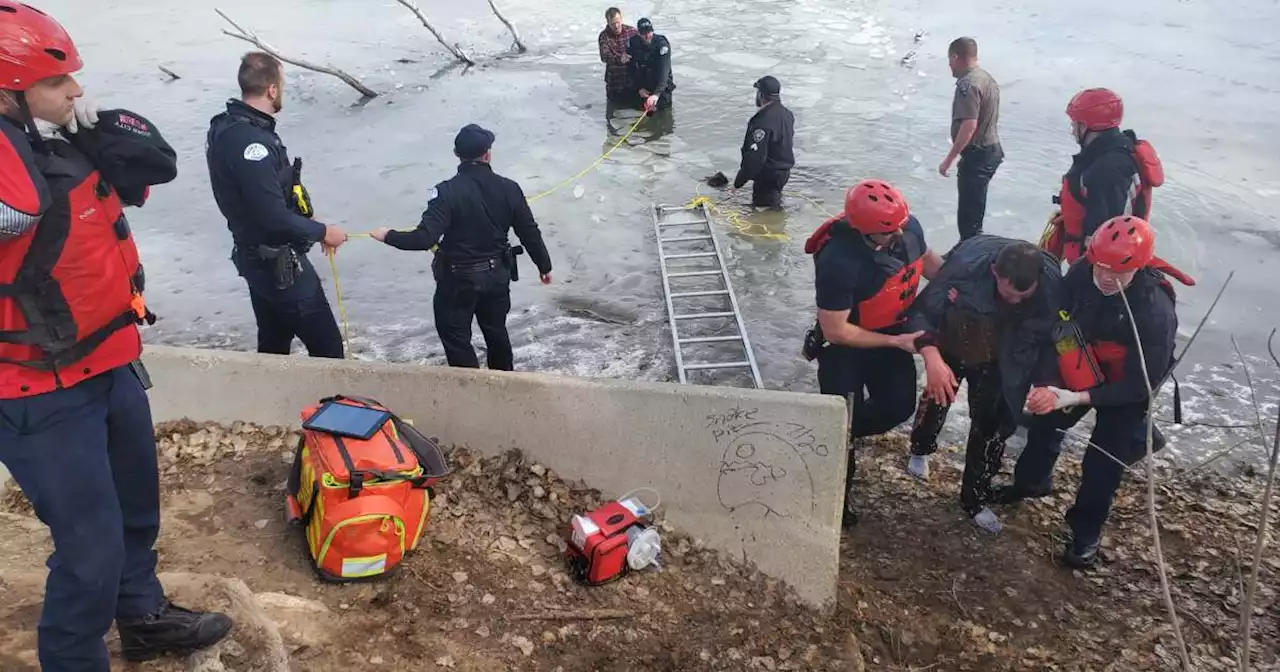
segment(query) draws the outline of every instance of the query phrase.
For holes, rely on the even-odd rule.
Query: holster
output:
[[[271,264],[274,278],[276,283],[276,289],[281,290],[287,289],[293,285],[303,272],[300,255],[293,246],[276,246],[258,245],[256,251],[258,256],[263,260]]]
[[[503,262],[509,272],[511,281],[516,282],[519,278],[518,263],[517,256],[524,254],[524,248],[520,245],[509,247],[503,257]]]

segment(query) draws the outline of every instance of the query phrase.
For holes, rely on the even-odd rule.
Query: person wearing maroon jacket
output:
[[[143,302],[144,277],[123,207],[143,205],[150,187],[176,178],[176,155],[148,120],[125,110],[100,110],[86,99],[72,74],[82,67],[76,47],[61,25],[38,9],[10,0],[0,0],[0,457],[50,532],[54,543],[38,635],[38,658],[44,672],[109,672],[105,636],[115,621],[125,660],[139,661],[206,648],[224,638],[233,624],[225,615],[192,611],[170,604],[156,575],[156,542],[160,519],[157,457],[137,323],[155,321]],[[36,125],[37,119],[58,128],[56,137],[44,138]]]

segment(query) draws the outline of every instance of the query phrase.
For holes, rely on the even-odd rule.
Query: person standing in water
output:
[[[630,39],[628,50],[630,61],[631,84],[635,88],[643,108],[647,111],[669,109],[672,104],[672,93],[676,87],[672,70],[671,47],[666,37],[655,33],[652,22],[647,18],[641,18],[637,23],[637,34]]]
[[[938,169],[941,176],[947,177],[953,164],[959,157],[957,172],[958,203],[957,208],[957,224],[961,241],[982,233],[989,184],[1004,156],[998,133],[1000,88],[993,77],[978,65],[978,47],[974,38],[960,37],[950,44],[948,55],[950,69],[957,81],[953,100],[951,130],[952,146]]]
[[[755,102],[758,110],[749,122],[743,143],[741,166],[732,185],[734,189],[742,188],[749,180],[753,183],[752,205],[757,207],[780,208],[782,203],[782,191],[789,179],[791,169],[795,163],[793,148],[795,115],[781,103],[781,83],[773,76],[763,76],[753,85],[756,90]]]
[[[598,43],[600,59],[605,65],[605,75],[606,97],[609,103],[632,106],[636,104],[637,95],[629,80],[629,65],[631,57],[628,51],[630,39],[637,34],[636,29],[624,23],[622,12],[616,7],[611,7],[605,12],[606,26],[599,34]]]

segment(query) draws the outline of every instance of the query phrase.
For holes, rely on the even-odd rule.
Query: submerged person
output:
[[[1064,437],[1062,431],[1073,427],[1092,409],[1096,410],[1096,420],[1083,461],[1081,479],[1073,506],[1065,514],[1071,534],[1062,551],[1062,561],[1071,568],[1086,569],[1097,564],[1103,529],[1127,465],[1133,465],[1146,457],[1149,385],[1158,388],[1173,366],[1177,320],[1174,289],[1166,275],[1190,285],[1193,281],[1154,255],[1154,235],[1148,223],[1138,217],[1124,216],[1109,220],[1090,238],[1085,259],[1071,266],[1065,278],[1066,305],[1081,337],[1073,349],[1059,356],[1059,374],[1052,384],[1034,387],[1027,400],[1027,409],[1036,415],[1029,427],[1027,443],[1016,465],[1013,485],[997,490],[996,499],[1007,503],[1052,493],[1052,475]],[[1166,445],[1159,429],[1152,426],[1153,453]],[[1141,343],[1141,355],[1134,334],[1135,326]],[[1125,299],[1132,310],[1133,320],[1129,320]]]
[[[0,184],[0,457],[54,541],[38,627],[38,661],[44,672],[108,672],[110,665],[105,639],[114,622],[125,661],[142,661],[190,653],[219,643],[233,627],[227,615],[190,611],[169,602],[156,572],[156,543],[161,519],[157,456],[138,323],[154,320],[142,299],[145,281],[137,247],[122,209],[145,205],[151,186],[171,182],[177,175],[176,154],[147,119],[122,110],[101,110],[87,99],[73,74],[83,67],[76,45],[57,20],[22,3],[0,0],[0,151],[6,168]],[[54,137],[42,137],[37,121],[58,128]]]
[[[486,343],[488,369],[513,371],[514,359],[506,322],[510,307],[510,284],[516,277],[516,255],[524,250],[510,246],[507,233],[513,229],[537,267],[542,284],[551,284],[552,261],[522,189],[517,183],[494,172],[490,163],[494,133],[471,123],[460,130],[454,140],[454,152],[460,161],[456,176],[434,186],[418,227],[411,231],[394,231],[384,227],[370,232],[372,238],[400,250],[427,251],[439,245],[431,266],[437,285],[433,301],[435,324],[450,367],[479,368],[478,358],[471,343],[472,319],[477,321]]]
[[[635,88],[641,108],[647,111],[664,110],[672,106],[672,94],[676,87],[672,69],[672,59],[670,43],[665,36],[655,33],[652,23],[648,18],[641,18],[637,23],[637,34],[630,39],[629,45],[631,85]]]
[[[295,337],[302,341],[311,357],[343,358],[345,344],[319,276],[306,253],[318,242],[328,251],[345,243],[348,235],[339,227],[314,220],[310,200],[300,182],[301,163],[292,163],[276,129],[276,116],[283,106],[285,80],[282,62],[266,52],[249,52],[242,57],[237,77],[242,98],[227,101],[225,110],[211,119],[206,141],[206,156],[213,196],[232,236],[232,262],[247,284],[257,327],[257,348],[260,353],[289,355]]]
[[[606,98],[609,103],[634,107],[638,98],[635,88],[630,84],[629,64],[631,57],[628,51],[630,39],[638,33],[635,28],[624,23],[622,12],[616,7],[611,7],[605,12],[606,26],[598,35],[598,44],[600,59],[605,65],[605,74]]]
[[[1071,167],[1063,177],[1061,189],[1054,201],[1061,207],[1051,221],[1041,246],[1069,264],[1082,257],[1088,240],[1103,223],[1116,216],[1131,215],[1150,222],[1152,191],[1163,184],[1163,167],[1151,144],[1138,138],[1132,130],[1120,131],[1124,110],[1122,99],[1110,89],[1096,88],[1080,91],[1068,103],[1066,113],[1071,122],[1072,135],[1082,150],[1073,157]]]
[[[790,171],[795,165],[793,148],[794,134],[794,114],[781,103],[781,83],[773,76],[763,76],[753,85],[756,90],[755,102],[758,110],[749,121],[741,150],[742,158],[740,168],[733,182],[733,189],[742,188],[749,180],[753,183],[752,206],[778,208],[782,203],[782,192],[790,177]]]
[[[990,509],[992,479],[1001,466],[1007,438],[1013,434],[1031,384],[1045,365],[1044,354],[1062,303],[1062,279],[1058,261],[1029,242],[983,234],[963,241],[947,253],[945,263],[912,305],[907,328],[924,332],[917,344],[925,366],[926,380],[910,439],[911,454],[907,470],[921,480],[929,479],[929,456],[937,450],[938,437],[961,382],[967,381],[970,427],[960,494],[962,509],[980,529],[993,533],[1001,531],[999,520]]]
[[[914,301],[921,277],[932,279],[943,264],[939,255],[928,247],[921,223],[911,214],[905,198],[895,187],[880,180],[863,180],[846,191],[844,212],[821,225],[805,243],[805,252],[814,256],[817,324],[805,337],[804,357],[817,360],[820,392],[851,399],[853,415],[850,440],[882,434],[910,419],[916,392],[915,341],[923,332],[912,332],[905,327],[907,312]],[[849,450],[843,524],[850,527],[858,521],[853,499],[856,454]]]

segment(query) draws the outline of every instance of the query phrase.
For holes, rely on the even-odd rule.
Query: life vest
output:
[[[1065,385],[1074,391],[1084,391],[1105,383],[1119,383],[1125,380],[1125,363],[1130,345],[1126,342],[1094,339],[1077,350],[1064,352],[1064,348],[1059,347],[1059,369]],[[1146,268],[1158,272],[1160,289],[1176,302],[1176,293],[1169,277],[1173,278],[1187,286],[1195,286],[1195,280],[1159,257],[1155,257]]]
[[[53,198],[49,208],[34,227],[19,237],[0,241],[0,399],[26,397],[73,386],[86,379],[134,361],[140,356],[142,345],[136,325],[144,320],[155,322],[142,300],[143,272],[119,196],[85,156],[63,141],[48,142],[49,153],[35,156],[39,174],[31,178],[45,180]]]
[[[1054,200],[1060,207],[1061,217],[1053,220],[1041,241],[1041,247],[1070,264],[1083,255],[1088,237],[1084,229],[1086,190],[1079,182],[1079,173],[1068,172],[1062,179],[1060,191]],[[1163,185],[1164,177],[1162,165],[1152,145],[1146,140],[1137,139],[1130,130],[1124,132],[1135,142],[1132,154],[1138,168],[1131,183],[1125,211],[1112,216],[1131,215],[1150,221],[1153,189]]]
[[[868,330],[881,330],[904,322],[908,310],[915,299],[923,272],[924,254],[927,250],[923,237],[913,233],[909,225],[899,242],[907,250],[905,262],[879,249],[872,253],[876,264],[888,277],[874,294],[857,305],[855,325]],[[805,253],[817,255],[832,238],[832,228],[837,222],[847,227],[842,214],[828,220],[818,227],[806,242]]]

